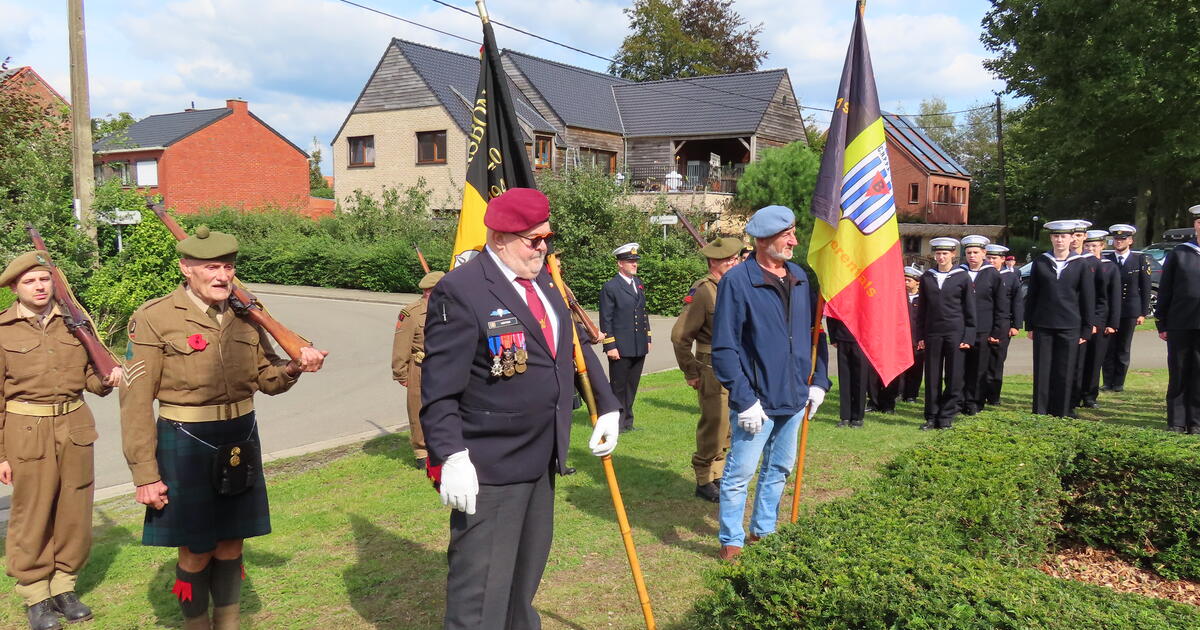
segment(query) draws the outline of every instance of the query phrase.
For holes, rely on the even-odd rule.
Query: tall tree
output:
[[[623,9],[629,20],[630,35],[626,36],[609,67],[609,72],[634,81],[646,81],[756,70],[768,53],[760,49],[757,38],[763,25],[747,25],[746,20],[732,9],[732,0],[635,0],[633,7]]]
[[[961,156],[958,151],[958,137],[955,126],[955,115],[948,113],[948,108],[944,99],[939,96],[933,96],[921,101],[919,108],[919,115],[914,117],[914,122],[933,140],[957,159]]]

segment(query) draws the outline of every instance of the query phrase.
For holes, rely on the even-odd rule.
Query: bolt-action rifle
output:
[[[695,227],[688,219],[680,209],[672,206],[672,210],[680,220],[680,222],[693,238],[696,242],[699,248],[703,248],[708,244]]]
[[[425,273],[427,274],[431,272],[431,269],[419,247],[419,246],[414,245],[419,261]]]
[[[54,299],[60,309],[60,313],[67,328],[80,342],[86,351],[95,372],[103,379],[107,379],[113,369],[119,366],[119,362],[99,339],[93,322],[88,314],[80,305],[75,297],[65,276],[49,254],[45,243],[38,230],[30,222],[26,228],[35,249],[44,255],[44,264],[50,268]]]
[[[313,346],[311,342],[289,329],[273,317],[256,296],[249,291],[240,281],[235,278],[234,286],[228,299],[228,303],[236,315],[248,318],[268,332],[290,358],[300,361],[302,347]],[[165,210],[161,204],[147,204],[179,242],[185,239],[189,236],[183,229]]]

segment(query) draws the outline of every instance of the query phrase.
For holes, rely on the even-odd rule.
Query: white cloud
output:
[[[31,61],[26,57],[33,42],[32,37],[35,24],[38,20],[38,14],[24,6],[0,0],[0,33],[0,63],[7,57],[12,57],[10,64],[14,66],[29,65]]]

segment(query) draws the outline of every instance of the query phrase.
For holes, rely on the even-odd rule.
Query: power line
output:
[[[445,31],[382,11],[365,5],[359,4],[350,0],[338,0],[342,3],[362,9],[390,18],[418,27],[427,29],[434,32],[474,44],[480,45],[482,43],[456,34]]]

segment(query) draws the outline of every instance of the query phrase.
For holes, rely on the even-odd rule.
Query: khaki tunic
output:
[[[697,447],[692,459],[698,485],[703,485],[722,477],[726,452],[730,445],[730,430],[727,392],[717,380],[711,366],[711,345],[713,320],[717,291],[717,278],[710,274],[694,283],[685,300],[685,306],[671,330],[671,338],[678,365],[688,380],[700,379],[697,391],[700,413],[696,436]]]
[[[265,332],[248,319],[225,312],[219,324],[206,314],[182,285],[172,293],[145,303],[133,314],[128,327],[130,342],[126,357],[125,384],[120,393],[123,448],[135,485],[145,485],[161,479],[156,458],[157,435],[153,401],[186,406],[201,406],[239,402],[251,397],[259,390],[271,396],[287,391],[298,379],[286,373],[287,361],[275,353]]]
[[[91,544],[94,481],[93,444],[97,437],[94,418],[86,405],[63,415],[42,417],[5,412],[0,406],[0,461],[8,461],[13,469],[12,509],[6,542],[7,572],[18,580],[18,590],[29,604],[74,588],[74,577],[87,561]],[[0,399],[36,403],[61,403],[79,399],[84,389],[101,396],[111,392],[94,371],[83,346],[69,331],[55,309],[44,326],[18,303],[0,313]]]
[[[393,379],[407,387],[407,408],[410,431],[410,443],[416,458],[427,458],[427,453],[423,433],[419,420],[419,414],[421,406],[421,364],[424,358],[424,330],[427,308],[427,300],[423,298],[404,307],[399,316],[394,337],[392,360]]]

